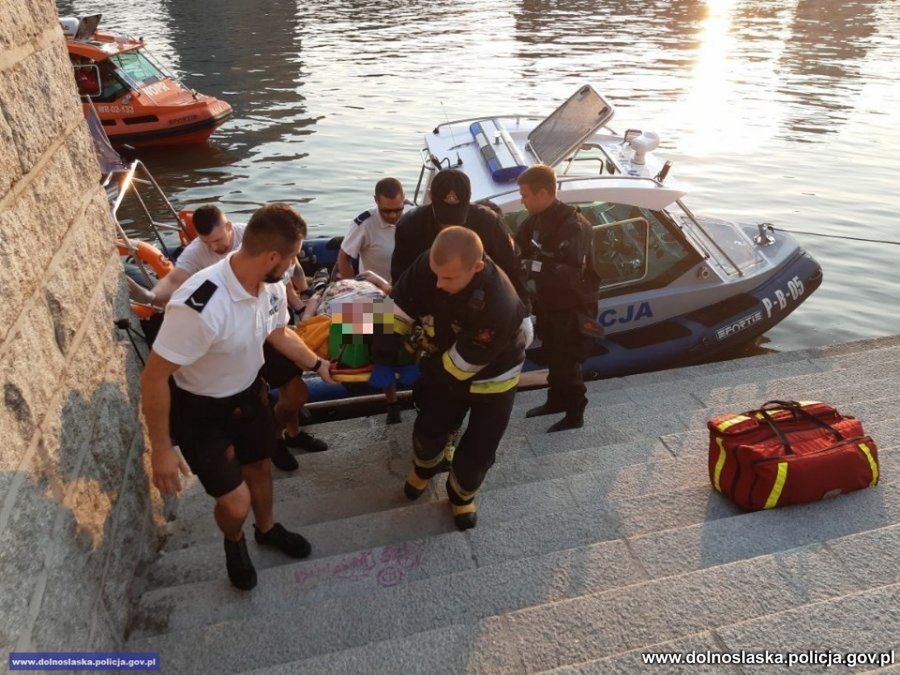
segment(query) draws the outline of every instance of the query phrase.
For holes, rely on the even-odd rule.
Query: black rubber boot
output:
[[[250,590],[257,585],[257,574],[248,553],[246,545],[246,539],[242,536],[240,540],[236,542],[226,539],[224,541],[224,545],[226,557],[226,567],[229,578],[233,586],[241,590]]]
[[[267,532],[263,534],[254,523],[254,534],[257,544],[273,547],[294,558],[306,558],[311,552],[311,545],[304,537],[299,534],[288,531],[280,523],[275,523],[273,527]]]
[[[402,422],[401,411],[399,402],[396,402],[387,404],[387,409],[386,424],[390,425],[397,424]]]
[[[404,493],[410,501],[414,501],[422,495],[428,486],[429,481],[418,476],[414,469],[412,469],[404,485]]]
[[[529,418],[559,413],[566,411],[563,407],[552,405],[548,403],[545,403],[541,405],[530,409],[526,412],[525,418]]]
[[[451,502],[451,508],[454,518],[454,522],[458,530],[462,531],[476,527],[477,522],[477,514],[474,502],[464,505],[456,505]]]
[[[301,430],[296,436],[291,436],[285,433],[284,437],[286,445],[289,447],[304,450],[308,452],[320,452],[327,451],[328,447],[327,443],[311,434]]]
[[[582,413],[574,414],[567,413],[563,418],[552,425],[547,430],[548,434],[559,431],[582,428],[584,423],[583,415]]]

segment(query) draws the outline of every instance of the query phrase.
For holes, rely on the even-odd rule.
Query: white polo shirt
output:
[[[376,204],[368,210],[361,213],[353,221],[341,245],[342,250],[353,258],[359,258],[359,272],[372,271],[386,280],[390,280],[391,259],[394,247],[396,224],[386,223],[382,218]],[[412,204],[404,203],[404,213],[413,208]]]
[[[288,319],[286,292],[283,283],[261,284],[257,295],[253,296],[240,284],[231,267],[231,254],[223,260],[194,274],[176,291],[168,305],[161,328],[152,349],[167,360],[180,366],[173,377],[180,388],[198,395],[222,398],[241,392],[252,384],[264,362],[263,345],[268,335],[277,328],[287,325]]]
[[[175,267],[192,275],[220,261],[230,253],[240,248],[246,224],[238,223],[232,223],[234,236],[231,249],[223,254],[214,253],[198,236],[186,246],[176,261]]]

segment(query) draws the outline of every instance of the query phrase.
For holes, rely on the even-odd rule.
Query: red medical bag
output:
[[[714,488],[746,510],[760,510],[779,506],[817,501],[827,497],[876,485],[879,478],[877,446],[870,436],[866,435],[859,420],[839,413],[833,406],[819,402],[769,401],[756,410],[713,418],[707,424],[710,434],[709,457],[709,476]]]

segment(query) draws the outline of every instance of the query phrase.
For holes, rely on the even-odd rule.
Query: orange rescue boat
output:
[[[114,145],[155,146],[205,142],[216,128],[233,114],[229,104],[217,98],[201,94],[184,86],[162,68],[145,49],[143,38],[97,32],[101,14],[81,18],[65,17],[60,19],[80,95],[90,97],[107,134]]]

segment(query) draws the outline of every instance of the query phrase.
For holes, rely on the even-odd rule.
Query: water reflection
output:
[[[191,86],[228,100],[236,112],[207,146],[141,153],[177,206],[218,200],[232,216],[242,217],[264,201],[285,200],[298,205],[316,234],[343,234],[354,215],[368,206],[375,180],[394,174],[413,192],[422,135],[447,118],[510,112],[547,114],[584,82],[591,82],[617,106],[614,129],[637,127],[661,132],[661,154],[676,161],[671,177],[689,190],[688,202],[699,212],[751,221],[768,220],[801,230],[895,239],[893,219],[899,207],[893,186],[900,167],[900,93],[895,72],[900,52],[900,4],[886,0],[649,0],[640,3],[621,0],[419,0],[390,4],[372,0],[270,0],[262,4],[240,0],[131,0],[128,4],[94,0],[58,0],[61,14],[104,13],[104,26],[144,35],[152,52]],[[900,314],[884,315],[888,300],[860,302],[860,298],[900,298],[900,278],[872,271],[895,269],[892,249],[807,238],[803,241],[826,269],[824,286],[794,316],[769,334],[775,349],[900,331]]]
[[[876,31],[876,12],[877,0],[836,1],[800,0],[797,4],[779,64],[783,79],[778,91],[791,105],[784,123],[786,135],[793,141],[812,142],[821,134],[834,134],[848,117],[865,82],[861,76],[861,69]]]

